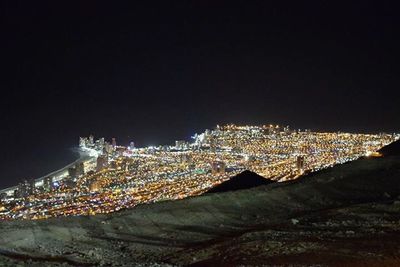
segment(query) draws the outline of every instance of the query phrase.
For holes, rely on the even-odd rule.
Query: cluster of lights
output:
[[[274,180],[281,181],[294,179],[306,172],[311,172],[356,159],[362,156],[380,156],[376,151],[382,147],[398,139],[399,135],[389,134],[376,134],[325,133],[306,131],[291,131],[288,127],[282,128],[277,125],[249,126],[230,125],[218,126],[214,130],[194,135],[192,142],[177,141],[175,146],[152,146],[136,149],[132,143],[129,147],[116,146],[115,138],[111,146],[102,138],[94,142],[93,137],[81,138],[80,143],[82,149],[90,153],[91,158],[84,162],[86,172],[74,178],[67,177],[59,181],[51,189],[39,191],[23,197],[5,197],[0,204],[0,219],[42,219],[63,216],[90,215],[100,213],[109,213],[141,204],[167,200],[179,199],[204,193],[212,187],[247,169]]]

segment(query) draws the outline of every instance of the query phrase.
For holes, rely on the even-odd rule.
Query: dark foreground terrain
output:
[[[282,266],[400,266],[400,153],[392,153],[382,158],[366,158],[331,168],[291,182],[276,183],[239,191],[209,194],[184,200],[146,205],[114,214],[53,219],[42,221],[17,221],[0,223],[0,266],[70,266],[162,266],[166,265],[223,266],[249,265]]]

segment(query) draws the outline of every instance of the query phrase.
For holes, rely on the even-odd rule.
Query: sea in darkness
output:
[[[13,186],[25,180],[33,179],[41,177],[56,170],[60,169],[79,158],[79,154],[77,150],[77,144],[59,144],[57,145],[44,145],[39,147],[33,146],[31,148],[21,149],[22,148],[15,149],[9,148],[1,153],[0,170],[0,189],[1,189]]]

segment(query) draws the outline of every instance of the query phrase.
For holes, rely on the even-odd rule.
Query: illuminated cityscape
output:
[[[194,135],[191,142],[180,140],[171,145],[136,148],[133,141],[128,147],[118,145],[115,137],[108,143],[103,137],[95,140],[93,136],[79,138],[81,158],[75,162],[60,170],[41,178],[24,182],[15,187],[1,190],[0,219],[4,220],[17,219],[44,219],[54,217],[76,215],[91,215],[99,213],[108,213],[146,203],[179,199],[199,195],[245,170],[249,170],[270,179],[280,182],[295,179],[301,175],[353,160],[363,156],[380,156],[377,151],[382,147],[399,139],[399,134],[357,134],[336,132],[331,133],[294,130],[276,125],[248,126],[232,125],[221,126]]]

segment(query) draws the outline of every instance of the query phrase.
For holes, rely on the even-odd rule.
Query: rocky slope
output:
[[[57,266],[129,266],[186,265],[201,266],[268,265],[373,266],[400,266],[400,157],[398,152],[381,158],[365,158],[318,172],[290,182],[276,183],[245,190],[230,192],[210,194],[178,201],[139,206],[133,209],[107,215],[61,218],[39,221],[0,222],[0,265],[9,266],[21,265],[34,266],[52,265]]]

